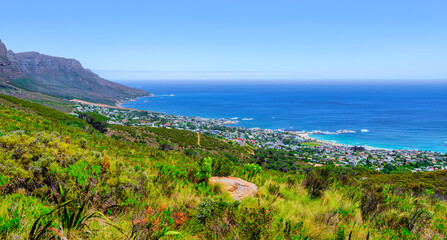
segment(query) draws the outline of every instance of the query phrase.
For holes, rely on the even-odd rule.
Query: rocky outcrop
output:
[[[0,57],[5,56],[6,56],[7,52],[7,49],[3,42],[0,40]]]
[[[8,81],[11,85],[28,90],[42,93],[53,96],[70,99],[76,98],[92,102],[111,104],[127,99],[143,96],[148,96],[151,94],[143,90],[131,88],[126,86],[103,79],[88,69],[83,68],[80,62],[74,59],[70,59],[50,56],[34,52],[15,53],[11,51],[7,51],[6,47],[0,40],[0,81]]]
[[[3,44],[1,40],[0,41],[0,83],[12,80],[19,78],[24,77],[24,75],[20,70],[16,63],[10,58],[10,54],[7,49],[5,45]]]
[[[214,186],[216,185],[220,185],[236,200],[240,200],[246,197],[251,196],[255,196],[258,190],[258,187],[254,184],[235,177],[211,177],[209,180],[210,184]]]
[[[29,75],[43,73],[53,71],[67,72],[70,71],[87,71],[82,66],[79,61],[72,59],[68,59],[59,57],[55,57],[42,54],[35,52],[24,52],[15,54],[16,59],[17,63],[20,67],[20,68],[24,73]]]

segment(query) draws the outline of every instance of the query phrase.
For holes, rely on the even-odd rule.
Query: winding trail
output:
[[[200,144],[200,135],[201,134],[197,133],[197,142],[198,146],[202,146]]]

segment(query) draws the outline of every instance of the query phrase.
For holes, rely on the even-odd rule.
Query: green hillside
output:
[[[16,87],[6,83],[0,83],[0,94],[2,94],[28,100],[57,110],[68,113],[73,111],[75,104],[67,100],[62,99],[47,95],[36,92],[29,91],[22,89]]]
[[[196,133],[180,130],[147,127],[107,126],[99,131],[95,121],[104,121],[94,117],[86,121],[44,106],[5,95],[0,96],[0,239],[107,239],[447,239],[446,170],[427,173],[383,174],[364,169],[336,167],[330,164],[316,169],[299,163],[285,172],[272,170],[294,160],[289,155],[275,151],[259,151],[207,136],[200,136],[200,143]],[[255,183],[259,189],[257,196],[235,201],[219,187],[209,186],[208,176],[234,176]],[[264,170],[256,172],[253,163],[263,164]],[[275,165],[274,160],[285,161]]]

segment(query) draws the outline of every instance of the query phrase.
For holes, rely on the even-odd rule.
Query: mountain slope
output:
[[[6,46],[0,41],[0,83],[8,83],[12,85],[26,90],[33,91],[53,96],[69,99],[75,98],[95,102],[110,104],[114,104],[118,101],[143,96],[148,96],[151,94],[143,90],[132,88],[106,80],[89,70],[82,67],[81,63],[76,60],[50,56],[34,52],[15,53],[7,50]]]

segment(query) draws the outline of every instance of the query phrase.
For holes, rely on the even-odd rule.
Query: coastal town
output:
[[[208,119],[197,117],[176,116],[154,112],[138,110],[118,109],[77,103],[76,110],[72,114],[77,116],[77,112],[92,112],[100,114],[108,118],[108,124],[150,127],[160,127],[187,130],[216,137],[227,141],[231,141],[242,146],[248,145],[260,149],[277,149],[291,152],[297,157],[297,161],[306,162],[315,166],[320,166],[328,162],[332,162],[337,165],[362,166],[382,172],[390,172],[397,169],[411,172],[440,170],[447,169],[447,154],[429,151],[413,150],[408,149],[402,150],[375,149],[358,146],[351,146],[318,140],[310,136],[317,134],[328,134],[328,132],[285,131],[280,129],[275,130],[254,128],[249,129],[237,126],[238,118],[224,119]],[[342,130],[329,134],[353,134],[354,132],[347,130]]]

